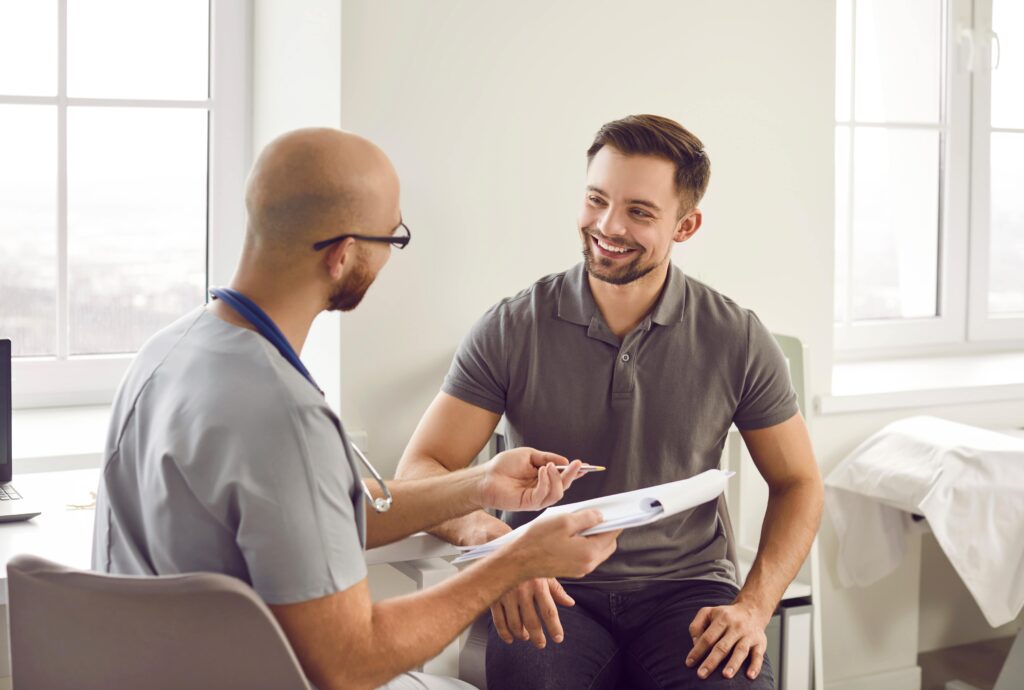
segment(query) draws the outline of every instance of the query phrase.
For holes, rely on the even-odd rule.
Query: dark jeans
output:
[[[738,591],[734,586],[716,582],[691,580],[676,582],[653,582],[631,591],[608,591],[592,585],[566,585],[565,589],[576,602],[574,607],[557,606],[566,637],[560,645],[550,640],[543,650],[535,649],[530,642],[516,641],[509,645],[499,639],[491,623],[486,654],[487,681],[489,690],[634,690],[692,689],[697,690],[772,690],[773,672],[766,658],[757,679],[749,680],[746,662],[731,680],[721,674],[729,657],[704,681],[695,674],[700,666],[686,667],[685,659],[693,644],[687,629],[700,608],[732,603]]]

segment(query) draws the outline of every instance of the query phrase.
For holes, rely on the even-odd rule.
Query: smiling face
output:
[[[588,168],[587,185],[578,221],[587,272],[595,278],[616,285],[624,285],[641,279],[668,261],[673,243],[683,241],[693,234],[700,225],[700,210],[692,209],[680,217],[680,194],[675,185],[675,164],[663,158],[645,155],[627,155],[607,144],[596,153]]]

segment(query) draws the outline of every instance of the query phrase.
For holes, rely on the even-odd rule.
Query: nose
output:
[[[611,237],[622,236],[626,234],[626,226],[617,210],[614,206],[609,206],[601,215],[598,220],[597,227],[602,234],[607,237]]]

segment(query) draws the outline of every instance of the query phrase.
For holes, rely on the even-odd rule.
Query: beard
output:
[[[642,253],[628,263],[621,265],[610,259],[594,255],[591,238],[597,233],[592,229],[584,228],[580,231],[583,236],[583,254],[586,272],[595,278],[604,282],[615,285],[625,285],[636,281],[646,276],[658,266],[660,261],[646,265],[641,264],[643,258]]]
[[[330,296],[328,302],[328,311],[352,311],[362,300],[375,278],[368,269],[366,261],[361,259],[353,269],[342,281]]]

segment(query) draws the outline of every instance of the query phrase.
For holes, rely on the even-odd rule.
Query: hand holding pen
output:
[[[543,509],[558,502],[572,483],[584,474],[603,469],[598,466],[585,464],[580,460],[570,461],[563,456],[526,447],[521,447],[502,452],[480,467],[468,470],[479,478],[478,504],[482,507],[518,511]]]

